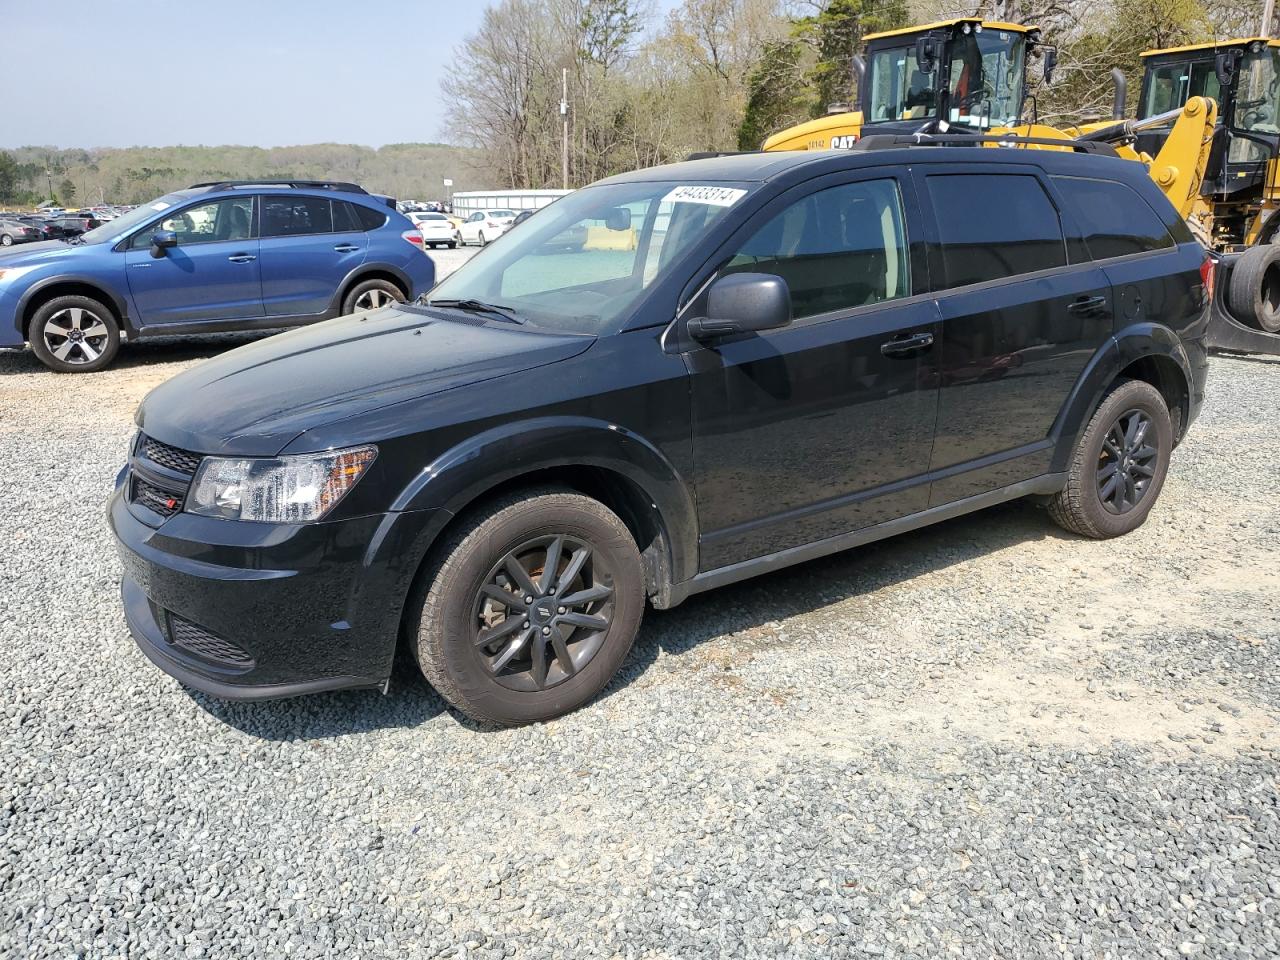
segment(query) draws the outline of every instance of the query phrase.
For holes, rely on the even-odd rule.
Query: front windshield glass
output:
[[[476,301],[498,307],[517,320],[536,327],[597,335],[616,330],[623,316],[664,272],[749,192],[738,185],[663,182],[605,184],[577,191],[541,210],[518,229],[489,246],[428,294],[429,303],[439,305],[441,301]]]
[[[104,242],[118,237],[150,219],[163,210],[178,203],[182,202],[183,198],[175,195],[167,195],[149,203],[142,205],[83,234],[80,238],[84,243],[95,243]]]
[[[932,76],[920,70],[915,58],[915,47],[888,48],[871,54],[869,66],[870,102],[865,122],[930,119],[935,115],[935,101]]]
[[[950,49],[950,122],[976,127],[1011,126],[1018,124],[1023,95],[1025,38],[1018,32],[987,29],[979,33],[960,34],[952,41]]]

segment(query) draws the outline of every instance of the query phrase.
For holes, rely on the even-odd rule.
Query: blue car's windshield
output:
[[[171,194],[136,208],[83,234],[80,238],[84,243],[99,243],[108,241],[128,232],[152,218],[165,209],[178,203],[183,202],[186,198],[176,194]]]
[[[623,315],[655,281],[749,193],[749,185],[652,181],[606,184],[585,188],[558,200],[500,238],[429,293],[426,300],[439,306],[477,303],[501,308],[506,315],[531,326],[598,335],[617,329]]]

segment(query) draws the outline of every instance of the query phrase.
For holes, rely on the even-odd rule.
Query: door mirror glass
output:
[[[1215,72],[1220,88],[1229,86],[1234,78],[1236,63],[1235,51],[1224,51],[1218,53],[1215,59]]]
[[[716,280],[708,290],[706,316],[691,319],[688,324],[689,334],[697,340],[746,332],[770,330],[787,326],[792,322],[791,299],[786,280],[772,274],[742,272],[725,275]]]
[[[919,70],[924,73],[932,73],[937,59],[937,42],[932,36],[923,36],[916,39],[915,52],[915,58]]]
[[[153,257],[158,258],[163,256],[165,250],[178,246],[178,238],[176,232],[169,230],[161,230],[154,233],[151,238],[151,250]]]
[[[1058,61],[1058,52],[1056,47],[1048,47],[1044,49],[1043,58],[1043,79],[1046,84],[1051,84],[1052,80]]]

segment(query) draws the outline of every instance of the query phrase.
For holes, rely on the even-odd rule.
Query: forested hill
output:
[[[265,149],[245,146],[196,146],[66,149],[30,146],[0,152],[0,199],[45,199],[50,191],[65,205],[102,202],[139,203],[192,183],[217,179],[285,178],[355,181],[371,191],[401,198],[433,199],[445,196],[444,178],[453,179],[455,191],[490,186],[482,151],[443,144],[406,143],[375,148],[345,144],[319,144]]]

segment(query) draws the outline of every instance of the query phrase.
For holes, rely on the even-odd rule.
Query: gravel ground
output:
[[[225,345],[177,341],[132,348],[111,371],[83,379],[45,374],[28,354],[0,355],[0,452],[7,482],[0,512],[0,650],[0,957],[664,958],[669,957],[1274,957],[1280,954],[1280,592],[1279,361],[1214,359],[1209,407],[1178,454],[1160,505],[1145,528],[1119,542],[1093,543],[1062,534],[1036,508],[1018,503],[695,599],[673,611],[649,614],[625,671],[593,706],[551,724],[509,731],[476,727],[405,670],[389,695],[350,693],[238,706],[190,693],[149,665],[129,641],[117,599],[118,568],[102,512],[131,431],[131,410],[146,389]]]

